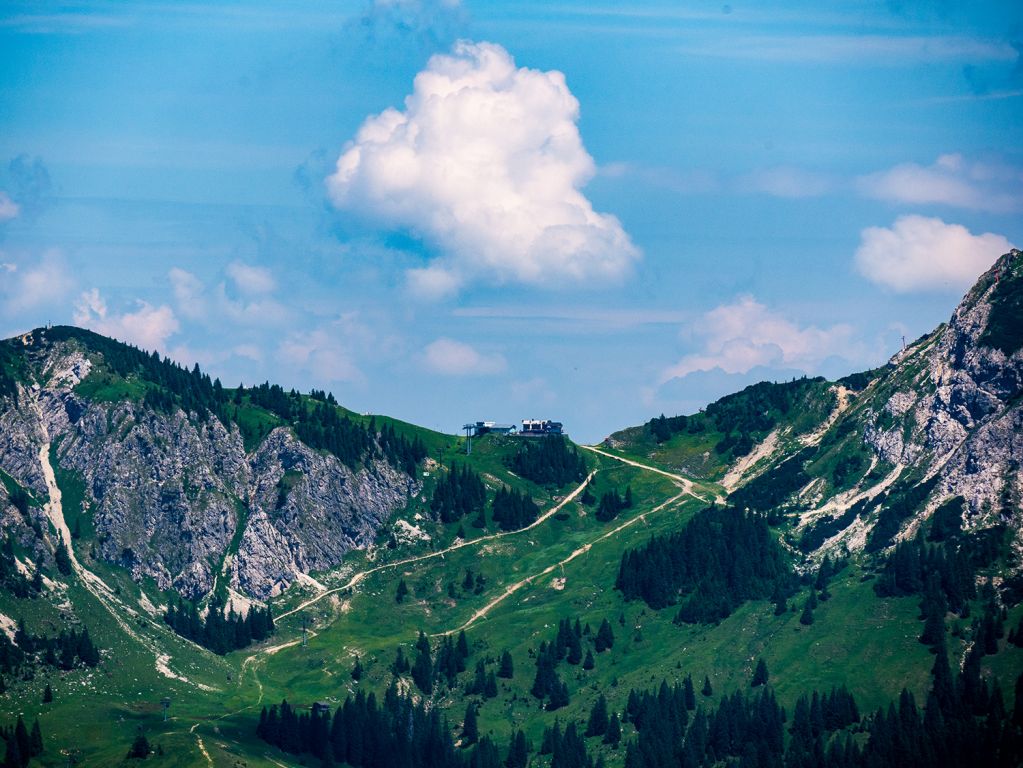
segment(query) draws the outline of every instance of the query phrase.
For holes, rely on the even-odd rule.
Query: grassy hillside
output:
[[[625,603],[613,586],[621,553],[656,534],[677,530],[706,504],[665,476],[591,453],[595,493],[631,487],[635,505],[610,523],[600,523],[578,497],[529,530],[500,535],[494,528],[468,533],[471,543],[438,555],[456,542],[457,523],[443,525],[422,519],[431,486],[454,463],[468,462],[492,487],[505,482],[530,493],[548,511],[574,487],[549,492],[509,473],[506,459],[518,447],[516,439],[491,436],[477,441],[468,458],[453,441],[437,456],[424,493],[405,513],[431,540],[390,550],[386,544],[355,554],[338,572],[315,575],[331,592],[297,586],[274,602],[278,630],[265,644],[218,657],[175,636],[143,604],[160,605],[168,597],[148,586],[137,587],[120,569],[89,563],[114,593],[107,608],[73,576],[43,598],[22,601],[0,596],[0,613],[25,618],[30,627],[53,631],[71,614],[89,627],[104,655],[96,671],[38,671],[32,680],[12,680],[0,704],[0,722],[11,722],[16,713],[39,718],[48,747],[39,765],[66,765],[62,750],[79,750],[80,765],[120,765],[139,726],[164,753],[149,758],[155,765],[298,765],[298,760],[255,739],[254,728],[260,707],[286,698],[300,708],[321,700],[335,706],[358,688],[381,695],[393,678],[390,668],[399,646],[411,660],[418,631],[427,633],[435,650],[445,635],[464,627],[471,655],[453,687],[441,682],[431,698],[457,732],[468,700],[480,700],[479,727],[503,748],[513,728],[522,728],[535,747],[553,722],[584,721],[597,696],[604,692],[613,711],[622,711],[630,688],[653,688],[661,679],[710,678],[715,693],[703,702],[709,707],[734,690],[746,690],[757,658],[766,660],[778,700],[789,709],[806,690],[846,684],[863,712],[888,704],[904,685],[924,700],[932,656],[917,639],[922,625],[916,598],[877,598],[869,568],[852,564],[831,581],[832,598],[818,607],[812,626],[801,625],[796,609],[777,616],[768,601],[749,602],[717,625],[674,625],[672,608],[654,612],[641,602]],[[577,617],[594,632],[605,618],[614,629],[614,647],[596,656],[593,670],[562,663],[557,667],[570,692],[569,706],[547,713],[530,693],[539,643],[553,640],[559,619]],[[493,671],[503,651],[511,652],[515,670],[512,680],[499,679],[498,696],[485,701],[465,693],[478,659]],[[1006,690],[1023,667],[1023,650],[1001,640],[997,655],[985,657],[985,673],[999,676]],[[591,739],[588,746],[612,765],[621,764],[625,754]],[[720,492],[715,486],[697,483],[691,492],[709,500]],[[46,681],[54,687],[55,702],[40,703]],[[961,656],[965,641],[950,636],[952,657]],[[411,593],[400,605],[394,598],[403,579]],[[171,698],[168,722],[162,722],[160,698]],[[789,600],[793,609],[802,606],[808,586]],[[363,671],[360,681],[351,678],[357,656]],[[416,691],[407,672],[399,677],[403,687]],[[466,569],[473,573],[472,589],[464,587]],[[159,664],[188,682],[159,673]],[[593,635],[584,635],[583,648],[593,649]],[[1007,624],[1014,625],[1020,610],[1014,609]],[[349,587],[354,575],[372,571]],[[477,593],[475,575],[485,580]]]
[[[722,398],[693,415],[655,418],[643,425],[616,432],[605,441],[605,446],[664,468],[711,480],[720,480],[726,470],[736,459],[745,455],[773,431],[783,432],[791,439],[811,432],[828,418],[836,403],[832,385],[821,378],[803,378],[784,383],[761,382]]]
[[[277,631],[265,642],[220,657],[174,634],[161,618],[171,595],[91,556],[94,531],[79,477],[58,471],[65,519],[78,534],[72,548],[87,573],[47,572],[41,596],[18,598],[0,591],[0,613],[9,636],[20,619],[29,633],[53,637],[64,628],[87,629],[102,653],[98,667],[63,671],[42,659],[6,676],[0,702],[0,727],[39,719],[47,750],[32,763],[47,766],[136,764],[125,757],[140,728],[156,750],[146,764],[173,766],[297,766],[320,761],[281,752],[255,736],[260,709],[286,699],[302,712],[318,701],[333,708],[360,690],[382,699],[391,683],[442,713],[457,740],[468,704],[477,703],[480,734],[492,736],[502,755],[514,730],[525,731],[533,765],[546,766],[551,756],[537,754],[547,728],[575,723],[581,728],[601,694],[613,712],[623,713],[631,690],[656,689],[661,681],[710,680],[711,694],[697,693],[701,710],[708,712],[736,691],[747,691],[759,659],[770,669],[769,688],[790,714],[801,695],[845,685],[864,714],[889,705],[905,687],[920,704],[926,701],[935,655],[919,639],[925,626],[920,592],[881,597],[875,585],[890,577],[883,553],[853,558],[821,588],[802,536],[825,528],[800,524],[811,505],[804,488],[819,496],[882,480],[891,470],[865,453],[858,431],[871,403],[906,384],[887,368],[832,384],[818,378],[753,386],[684,419],[659,419],[613,435],[599,453],[578,448],[585,476],[540,484],[513,470],[516,455],[537,441],[493,434],[474,440],[470,456],[462,439],[384,417],[355,414],[331,403],[326,395],[208,388],[202,374],[169,372],[157,361],[120,350],[128,361],[99,367],[78,389],[83,396],[163,403],[213,402],[253,447],[274,426],[291,425],[327,406],[366,430],[391,432],[427,452],[414,471],[424,486],[368,549],[351,552],[341,567],[299,582],[271,601]],[[628,601],[614,588],[623,554],[684,526],[731,493],[733,501],[766,517],[792,571],[781,599],[746,601],[715,624],[676,624],[677,604],[654,610],[641,600]],[[999,683],[1008,710],[1016,677],[1023,672],[1023,650],[1007,636],[1023,617],[1023,605],[1004,604],[1001,637],[983,637],[989,598],[982,587],[944,618],[948,656],[959,664],[980,641],[995,648],[979,659],[981,677]],[[562,660],[554,668],[569,693],[568,705],[549,712],[532,691],[541,644],[554,642],[562,620],[581,624],[581,652],[592,654],[592,668]],[[429,694],[395,663],[399,651],[411,663],[420,631],[429,641],[433,660],[464,631],[469,654],[463,672],[438,678]],[[487,499],[485,528],[475,527],[469,515],[442,523],[434,510],[434,492],[467,467],[482,479]],[[538,518],[522,530],[502,531],[493,519],[493,498],[506,487],[536,504]],[[1004,572],[1010,552],[969,540],[979,554],[970,576],[980,585]],[[636,737],[635,724],[626,723],[617,749],[590,736],[586,749],[609,766],[625,765],[626,743]],[[495,674],[505,652],[514,661],[512,678],[497,678],[496,697],[470,691],[478,662]],[[772,435],[775,442],[738,482],[727,470]],[[597,519],[602,496],[633,499],[611,519]],[[966,543],[953,528],[933,549],[946,553]],[[598,649],[597,629],[606,620],[614,636],[612,648]],[[893,508],[913,487],[895,484],[883,504]],[[33,556],[29,541],[13,549],[27,571]],[[15,490],[12,478],[0,474],[6,493]],[[820,599],[807,623],[803,606]],[[915,376],[912,359],[897,375]],[[42,702],[47,683],[55,700]],[[166,722],[160,704],[171,699]]]

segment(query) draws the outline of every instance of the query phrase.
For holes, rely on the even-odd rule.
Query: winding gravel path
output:
[[[594,469],[582,483],[556,505],[538,517],[536,521],[525,527],[517,530],[491,534],[477,538],[460,542],[438,551],[387,563],[355,573],[346,584],[326,591],[279,615],[276,620],[283,619],[316,603],[332,594],[352,588],[371,574],[388,569],[411,564],[439,557],[462,548],[475,546],[488,542],[524,533],[540,525],[558,512],[566,505],[579,496],[596,473]]]

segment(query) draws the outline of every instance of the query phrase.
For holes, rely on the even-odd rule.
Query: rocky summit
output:
[[[1023,520],[1018,513],[1023,478],[1023,254],[1015,249],[999,258],[966,295],[947,323],[904,347],[883,366],[833,382],[821,379],[759,384],[710,405],[704,414],[652,422],[611,435],[605,445],[647,456],[709,480],[719,480],[737,503],[787,516],[791,522],[790,541],[801,541],[811,564],[827,554],[838,556],[885,548],[913,536],[940,506],[953,500],[962,504],[962,527],[970,532],[1006,525],[1018,552],[1023,552]]]
[[[882,461],[923,472],[924,479],[938,478],[928,511],[944,496],[963,496],[968,506],[966,523],[970,526],[991,525],[1005,510],[1005,499],[1019,499],[1023,481],[1020,464],[1023,453],[1023,353],[1023,317],[1019,312],[1019,298],[1023,285],[1023,258],[1017,249],[1001,257],[959,304],[949,322],[897,355],[865,395],[868,425],[864,438]]]
[[[273,426],[248,448],[237,423],[174,403],[155,406],[138,395],[158,390],[141,367],[122,376],[111,371],[103,351],[125,353],[117,346],[82,330],[41,329],[4,343],[7,368],[18,375],[0,406],[0,470],[37,498],[54,500],[54,473],[72,474],[81,486],[80,505],[95,530],[94,557],[127,568],[137,581],[150,576],[161,589],[172,588],[192,599],[208,594],[219,577],[241,594],[264,599],[279,593],[301,575],[339,565],[347,551],[374,541],[378,528],[418,490],[418,482],[383,456],[375,444],[354,467],[299,440],[288,425]],[[11,502],[8,491],[0,485],[3,527],[28,542],[33,524],[63,529],[58,505],[33,506],[22,516]],[[48,558],[53,546],[40,551]]]

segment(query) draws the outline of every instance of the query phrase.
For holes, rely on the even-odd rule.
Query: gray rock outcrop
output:
[[[985,343],[984,336],[992,310],[992,300],[1000,276],[1023,268],[1023,254],[1014,250],[999,259],[957,307],[948,324],[893,359],[894,370],[885,377],[897,387],[881,408],[869,411],[863,438],[879,457],[892,464],[915,465],[938,479],[929,507],[951,496],[963,496],[968,505],[966,527],[985,527],[1002,521],[1016,529],[1017,542],[1023,546],[1023,521],[1006,512],[1023,496],[1023,402],[1023,349],[1010,355]]]
[[[24,352],[36,379],[21,386],[17,403],[0,401],[0,468],[38,497],[44,498],[48,489],[38,454],[49,444],[54,466],[81,479],[96,533],[96,556],[128,568],[136,580],[151,576],[161,588],[172,588],[193,599],[209,593],[222,570],[235,589],[262,599],[284,590],[299,574],[336,567],[350,550],[372,542],[379,528],[419,489],[415,481],[382,459],[371,459],[354,472],[333,456],[309,448],[284,427],[275,429],[249,454],[236,425],[227,428],[217,419],[176,410],[166,413],[127,399],[110,402],[80,397],[74,389],[89,374],[95,355],[74,342],[38,342],[27,336]],[[5,493],[0,499],[0,520],[11,526],[17,522]]]

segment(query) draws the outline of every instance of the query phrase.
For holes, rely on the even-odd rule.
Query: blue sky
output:
[[[465,420],[561,419],[574,438],[591,441],[660,413],[689,412],[750,382],[820,374],[834,377],[881,363],[908,340],[945,321],[964,290],[1006,248],[1023,244],[1023,10],[1017,2],[661,3],[519,3],[442,0],[204,4],[13,2],[0,7],[0,336],[48,323],[78,323],[201,366],[231,385],[269,380],[303,389],[326,388],[355,410],[387,413],[453,433]]]

